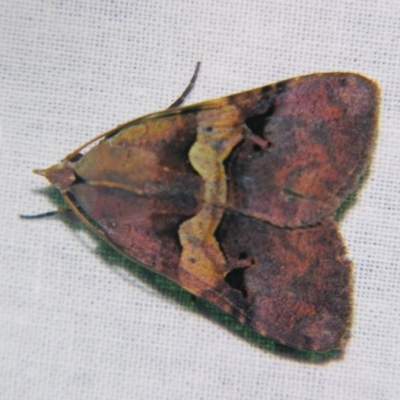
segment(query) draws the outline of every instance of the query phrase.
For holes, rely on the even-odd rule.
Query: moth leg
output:
[[[175,108],[180,106],[184,101],[193,88],[199,72],[201,62],[199,61],[198,61],[193,75],[188,85],[181,95],[178,98],[178,99],[173,102],[167,109]]]

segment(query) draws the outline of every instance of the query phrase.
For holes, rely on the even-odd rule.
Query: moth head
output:
[[[45,177],[53,186],[57,188],[62,192],[66,192],[75,181],[76,180],[76,176],[73,169],[73,163],[69,160],[65,160],[50,167],[46,169],[36,169],[32,171],[37,174]]]

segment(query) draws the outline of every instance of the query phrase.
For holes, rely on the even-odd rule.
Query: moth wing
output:
[[[229,285],[231,290],[225,289],[225,297],[229,299],[235,307],[231,308],[230,313],[236,316],[258,332],[279,342],[293,347],[318,351],[341,348],[349,330],[351,311],[351,264],[345,256],[345,249],[335,223],[329,220],[315,226],[306,228],[290,229],[279,228],[267,223],[235,213],[226,213],[216,233],[217,238],[226,259],[228,272],[225,277],[224,282]]]
[[[327,73],[300,77],[262,88],[250,101],[246,100],[250,93],[237,94],[231,101],[241,106],[244,125],[254,137],[260,139],[259,143],[249,137],[236,146],[225,163],[229,185],[228,196],[229,206],[245,214],[266,220],[277,226],[290,227],[313,225],[334,212],[346,196],[355,189],[360,175],[368,165],[376,134],[379,94],[377,86],[373,81],[359,75],[344,73]]]

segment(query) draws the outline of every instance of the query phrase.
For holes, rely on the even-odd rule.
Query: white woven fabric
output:
[[[0,242],[0,399],[396,399],[400,391],[400,276],[399,259],[400,233],[400,1],[235,0],[164,0],[133,1],[111,0],[26,0],[14,1],[0,0],[0,181],[1,219]],[[93,136],[135,116],[157,110],[169,105],[185,87],[199,58],[203,62],[198,82],[188,102],[200,101],[303,74],[321,71],[357,71],[378,81],[382,89],[380,134],[370,176],[340,226],[354,264],[355,289],[353,334],[342,359],[324,363],[305,362],[270,351],[261,343],[255,344],[246,330],[235,334],[237,326],[191,305],[191,297],[138,268],[129,273],[124,268],[131,265],[85,230],[53,218],[31,221],[19,220],[18,213],[33,214],[56,209],[57,201],[45,180],[32,174],[30,169],[47,167]]]

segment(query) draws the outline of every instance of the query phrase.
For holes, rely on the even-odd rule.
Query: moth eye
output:
[[[239,260],[243,260],[248,258],[248,256],[247,252],[243,251],[239,254],[238,258]]]
[[[262,147],[260,145],[256,144],[254,144],[253,147],[253,151],[258,152],[262,150]]]
[[[208,126],[204,128],[205,131],[209,133],[213,131],[213,127],[212,126]]]

